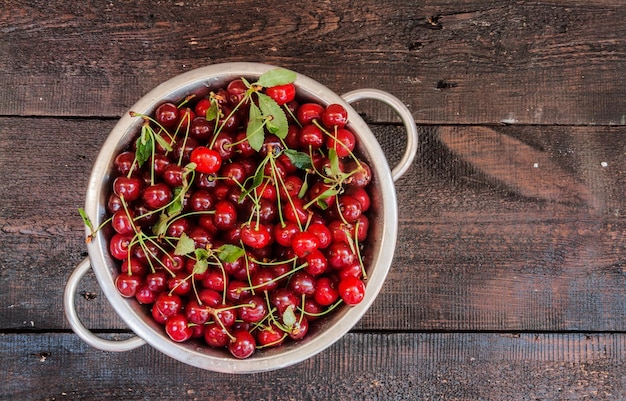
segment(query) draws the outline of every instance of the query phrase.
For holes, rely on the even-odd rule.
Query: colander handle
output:
[[[87,257],[78,265],[70,276],[66,285],[64,295],[64,307],[66,316],[74,332],[83,340],[88,344],[98,349],[105,351],[119,352],[128,351],[136,348],[145,344],[145,341],[139,337],[133,337],[125,340],[117,341],[107,340],[97,336],[83,325],[78,316],[75,305],[75,297],[78,285],[83,276],[88,272],[91,267],[90,261]]]
[[[418,146],[418,134],[416,125],[413,117],[409,109],[396,97],[384,91],[376,89],[365,88],[351,91],[346,93],[341,96],[346,102],[351,103],[356,101],[368,99],[381,101],[391,107],[400,117],[404,125],[407,132],[407,146],[404,155],[397,165],[392,170],[392,176],[395,183],[410,167],[416,155]]]

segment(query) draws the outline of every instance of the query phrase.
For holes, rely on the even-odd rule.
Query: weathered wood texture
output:
[[[121,399],[144,400],[234,400],[247,399],[272,400],[445,400],[449,401],[570,400],[618,400],[626,398],[626,384],[622,373],[626,367],[625,355],[626,339],[623,334],[604,335],[558,334],[524,334],[517,336],[490,334],[410,334],[406,333],[382,334],[350,333],[327,351],[289,369],[252,375],[228,375],[192,369],[146,346],[128,353],[104,353],[87,346],[74,336],[63,334],[35,335],[12,334],[0,335],[0,353],[6,382],[0,389],[1,399],[40,400],[100,400]]]
[[[0,361],[5,375],[0,379],[0,399],[204,399],[505,400],[616,400],[625,399],[626,265],[626,157],[626,8],[621,0],[563,0],[541,1],[477,0],[282,2],[227,1],[117,2],[5,1],[0,8]],[[338,93],[367,86],[387,90],[407,104],[419,125],[420,141],[415,165],[396,183],[399,208],[399,240],[390,274],[376,302],[353,331],[324,353],[287,370],[248,376],[228,376],[190,368],[147,346],[125,354],[96,351],[71,333],[62,313],[62,291],[72,269],[86,256],[82,223],[78,215],[93,160],[116,120],[140,97],[165,79],[203,65],[229,61],[255,61],[284,66],[316,79]],[[77,307],[86,325],[105,336],[127,337],[124,321],[111,310],[91,273],[80,285]],[[373,101],[354,104],[371,124],[392,166],[399,160],[406,141],[396,115]]]
[[[606,124],[626,124],[626,83],[622,73],[626,67],[626,36],[622,33],[626,10],[620,0],[592,1],[513,2],[506,0],[423,1],[419,2],[385,1],[371,2],[331,1],[304,8],[300,3],[239,1],[221,3],[202,1],[152,3],[146,0],[129,3],[52,1],[43,3],[5,0],[0,15],[0,115],[119,116],[146,92],[167,78],[203,65],[228,61],[259,61],[289,67],[322,82],[339,93],[362,87],[375,87],[393,93],[408,104],[419,123]],[[372,106],[367,113],[377,122],[394,118],[387,110]]]

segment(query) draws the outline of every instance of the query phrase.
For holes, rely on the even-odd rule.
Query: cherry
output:
[[[316,103],[303,103],[298,109],[296,115],[299,122],[302,125],[310,124],[315,120],[320,120],[322,115],[324,111],[324,107]]]
[[[167,286],[171,293],[179,295],[184,295],[189,294],[192,290],[191,281],[188,276],[186,272],[179,272],[173,277],[172,277],[167,280]]]
[[[304,149],[310,149],[308,148],[316,149],[320,148],[325,142],[324,134],[319,127],[313,124],[307,124],[302,127],[300,131],[299,142],[300,147]]]
[[[270,294],[270,302],[273,306],[277,308],[278,313],[282,316],[286,309],[290,306],[295,309],[299,304],[299,300],[291,290],[283,288],[278,288]]]
[[[351,276],[342,278],[339,282],[338,287],[338,291],[340,296],[345,303],[349,305],[355,305],[359,303],[363,300],[365,293],[365,286],[362,280],[358,278]]]
[[[332,304],[338,300],[339,296],[339,292],[334,282],[330,278],[326,277],[322,277],[317,280],[315,285],[314,300],[319,304],[323,306],[327,306]]]
[[[309,324],[307,318],[300,314],[296,314],[296,323],[292,326],[290,331],[288,335],[293,340],[302,340],[306,335],[309,329]]]
[[[260,296],[256,295],[251,297],[246,300],[244,305],[237,309],[238,313],[238,317],[245,322],[252,323],[259,322],[266,317],[268,312],[266,304],[265,299]]]
[[[296,296],[304,295],[309,296],[313,295],[315,292],[315,280],[312,275],[303,271],[299,271],[294,273],[289,282],[289,287]]]
[[[141,284],[137,289],[135,295],[135,299],[140,303],[145,305],[149,305],[153,304],[157,297],[157,293],[151,290],[144,284]]]
[[[203,113],[203,116],[200,116],[193,119],[190,126],[189,135],[200,142],[207,142],[211,137],[215,129],[215,123],[212,121],[207,121]]]
[[[308,232],[313,234],[317,237],[318,243],[318,249],[324,249],[328,247],[332,241],[332,235],[330,230],[325,224],[321,223],[312,223],[307,230]]]
[[[135,177],[131,177],[119,176],[114,180],[113,185],[113,190],[115,194],[121,198],[126,202],[131,202],[137,199],[141,196],[141,191],[143,184],[142,178]]]
[[[146,266],[136,258],[130,257],[125,259],[122,263],[120,270],[122,274],[128,274],[140,277],[144,277],[147,273],[148,270]]]
[[[295,254],[299,257],[303,257],[314,250],[318,249],[319,245],[318,237],[314,234],[305,230],[304,232],[298,232],[293,235],[291,245],[293,249]]]
[[[210,346],[216,348],[220,348],[225,347],[228,343],[230,338],[228,332],[222,328],[222,326],[216,323],[210,323],[205,326],[204,337],[205,342]]]
[[[225,327],[231,327],[235,323],[236,319],[236,314],[235,310],[231,305],[227,304],[221,304],[218,308],[214,308],[213,321],[218,322]]]
[[[237,211],[233,203],[229,201],[225,200],[221,200],[216,203],[215,208],[215,212],[213,216],[214,225],[220,230],[228,230],[234,227],[237,221]]]
[[[240,330],[233,333],[233,338],[228,344],[228,349],[232,355],[236,358],[240,359],[244,359],[249,357],[255,352],[256,348],[256,342],[254,336],[247,331],[243,330]]]
[[[258,249],[263,248],[267,246],[271,243],[272,239],[271,227],[267,225],[260,223],[252,222],[252,223],[244,225],[241,230],[241,239],[244,244],[252,248]]]
[[[262,327],[260,329],[257,333],[257,341],[259,346],[268,347],[275,347],[281,345],[284,341],[286,337],[284,332],[278,328],[277,324],[271,323],[270,324]]]
[[[133,220],[135,216],[134,211],[130,210],[127,211],[122,209],[115,212],[112,217],[111,224],[113,228],[117,233],[122,234],[129,234],[134,233],[136,228]]]
[[[211,102],[209,98],[201,98],[196,104],[194,108],[194,112],[198,117],[195,118],[200,118],[204,119],[206,122],[206,115],[208,110],[211,106]]]
[[[215,204],[215,199],[212,193],[205,189],[200,189],[193,192],[189,200],[189,205],[192,211],[207,211],[212,210]]]
[[[178,108],[176,105],[170,102],[166,102],[157,107],[155,114],[155,118],[158,123],[167,128],[171,128],[175,126],[178,122],[180,116]]]
[[[310,274],[316,276],[326,272],[328,266],[328,262],[326,257],[320,250],[316,249],[309,253],[304,257],[306,264],[305,271]]]
[[[219,153],[215,150],[202,146],[198,146],[191,151],[190,157],[190,161],[196,164],[196,171],[207,174],[212,174],[216,172],[220,169],[222,162],[222,158]]]
[[[129,151],[125,151],[116,156],[114,160],[114,164],[119,175],[126,176],[132,171],[137,172],[138,167],[135,156],[134,152]]]
[[[118,291],[122,296],[127,298],[134,297],[138,289],[141,284],[141,278],[135,275],[121,274],[116,277],[115,284]]]
[[[175,164],[170,164],[164,169],[163,174],[163,179],[166,183],[172,187],[177,187],[182,186],[183,180],[183,168]]]
[[[211,316],[211,312],[208,307],[199,303],[196,300],[192,299],[187,302],[185,307],[184,314],[187,320],[191,323],[200,325],[204,324],[210,320]]]
[[[335,127],[342,128],[347,124],[348,118],[348,114],[346,109],[342,105],[338,104],[329,104],[325,109],[322,114],[322,122],[326,128],[331,129]]]
[[[169,318],[182,312],[183,308],[183,301],[179,296],[175,294],[161,293],[157,297],[153,305],[153,310],[156,310],[160,316],[166,320]]]
[[[274,100],[275,100],[277,104],[281,106],[295,99],[296,89],[294,83],[289,83],[287,84],[274,86],[265,89],[265,93]]]
[[[362,208],[361,203],[354,198],[348,195],[339,196],[337,204],[338,210],[344,220],[350,223],[355,223],[362,213]]]
[[[169,318],[166,323],[165,328],[166,332],[171,339],[176,342],[183,342],[192,337],[193,331],[190,327],[185,316],[181,315],[176,315]]]
[[[147,187],[144,190],[142,196],[143,201],[146,206],[150,209],[155,210],[163,207],[167,205],[173,199],[173,194],[170,188],[167,184],[163,183],[158,183]]]
[[[341,269],[355,262],[357,258],[355,254],[347,243],[343,242],[335,242],[330,245],[327,250],[327,254],[328,262],[330,266],[336,269]]]
[[[278,224],[274,226],[273,233],[274,238],[277,243],[282,246],[286,247],[290,247],[292,243],[292,239],[294,235],[300,231],[299,227],[296,222],[287,222],[283,225]]]
[[[243,100],[248,89],[246,85],[242,79],[235,79],[230,81],[226,88],[226,92],[228,93],[228,99],[231,104],[235,105],[239,103]]]
[[[167,275],[165,271],[161,270],[153,273],[150,273],[146,276],[145,281],[147,288],[156,293],[163,292],[167,287]]]
[[[327,136],[325,141],[326,145],[329,149],[334,149],[338,157],[345,157],[349,156],[354,149],[356,144],[356,139],[353,133],[348,130],[343,128],[339,128],[333,135]]]
[[[121,260],[125,260],[129,253],[129,248],[130,244],[133,239],[133,236],[128,234],[115,234],[109,241],[109,249],[112,256],[116,259]]]

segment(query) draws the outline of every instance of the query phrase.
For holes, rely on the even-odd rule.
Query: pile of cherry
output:
[[[177,103],[162,103],[152,115],[131,114],[144,121],[135,141],[115,158],[116,174],[107,203],[108,220],[114,231],[109,243],[110,251],[121,267],[115,285],[121,294],[149,307],[154,320],[160,323],[173,341],[182,342],[196,337],[211,347],[228,349],[235,358],[247,358],[257,350],[305,338],[311,322],[330,313],[340,304],[356,305],[364,298],[366,271],[362,253],[368,230],[370,167],[353,153],[357,138],[347,127],[347,111],[339,104],[323,105],[298,98],[294,84],[295,74],[279,68],[264,74],[255,83],[239,77],[201,99],[191,95]]]

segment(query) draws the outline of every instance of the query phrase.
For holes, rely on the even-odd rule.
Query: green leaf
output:
[[[251,147],[257,152],[261,150],[264,140],[264,123],[262,114],[260,109],[252,102],[250,106],[249,116],[249,120],[248,125],[246,131],[246,137]]]
[[[153,226],[152,230],[154,235],[160,237],[165,235],[167,231],[169,220],[169,216],[165,213],[161,213],[159,216],[158,222]]]
[[[330,148],[328,152],[328,157],[330,164],[330,168],[332,176],[336,177],[342,174],[342,173],[339,166],[339,159],[335,149],[334,148]]]
[[[184,233],[182,233],[178,241],[174,251],[174,255],[186,255],[195,251],[195,243],[193,239],[189,237]]]
[[[218,103],[216,100],[214,102],[212,99],[210,107],[207,109],[205,117],[207,121],[211,121],[216,120],[220,117],[220,111]]]
[[[204,259],[198,259],[194,264],[193,270],[193,274],[201,274],[205,273],[208,269],[208,260]]]
[[[252,85],[257,85],[261,86],[265,88],[279,85],[283,85],[294,82],[296,80],[297,74],[293,71],[282,68],[277,68],[268,71],[262,74],[257,81]]]
[[[169,152],[173,150],[172,146],[171,145],[163,136],[154,134],[154,138],[159,145],[164,149]]]
[[[168,217],[172,217],[177,215],[181,213],[183,208],[183,196],[180,195],[183,189],[182,187],[175,187],[174,190],[174,194],[173,199],[167,207],[166,210]]]
[[[154,145],[154,133],[151,128],[148,124],[144,124],[142,127],[140,136],[136,139],[136,146],[135,157],[137,161],[138,166],[141,167],[146,161],[150,159]]]
[[[312,168],[312,161],[310,155],[306,153],[297,151],[293,149],[286,149],[283,153],[288,157],[291,162],[296,168],[303,169],[308,169]]]
[[[282,108],[270,97],[262,93],[257,92],[257,94],[262,115],[267,120],[266,124],[268,131],[282,139],[286,138],[288,131],[288,120]]]
[[[297,322],[297,318],[294,312],[294,307],[293,305],[289,305],[285,310],[283,313],[282,319],[285,326],[289,327],[287,328],[292,328],[296,323]]]
[[[92,232],[94,231],[94,227],[90,219],[83,208],[79,208],[78,211],[81,217],[83,222],[90,230]]]
[[[265,164],[261,164],[257,169],[251,186],[244,192],[242,192],[239,198],[240,201],[244,199],[256,188],[260,186],[263,182],[264,177],[264,168]]]
[[[229,263],[234,262],[245,254],[245,250],[242,248],[234,245],[228,244],[224,244],[217,249],[218,254],[218,258],[224,262]]]

